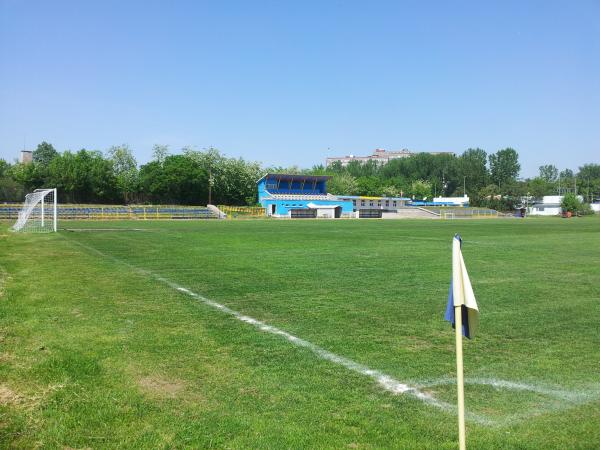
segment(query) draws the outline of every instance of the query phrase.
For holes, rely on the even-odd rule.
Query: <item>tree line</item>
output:
[[[230,158],[213,148],[200,151],[190,147],[184,147],[179,154],[171,154],[166,145],[154,145],[152,161],[139,166],[128,145],[113,146],[105,153],[83,149],[76,152],[68,151],[59,152],[49,143],[42,141],[33,152],[33,162],[26,164],[12,164],[0,159],[0,201],[22,201],[26,193],[40,187],[57,187],[62,203],[140,203],[197,205],[201,204],[254,205],[257,201],[256,181],[267,172],[299,173],[309,175],[332,175],[327,191],[334,194],[377,196],[401,196],[429,200],[436,196],[457,196],[468,195],[473,205],[505,210],[513,208],[523,197],[534,198],[568,192],[582,194],[588,203],[600,195],[600,164],[584,164],[576,173],[569,169],[560,170],[552,165],[540,166],[538,177],[519,179],[520,166],[518,153],[510,147],[490,154],[480,148],[468,149],[460,155],[420,153],[406,158],[393,159],[386,163],[353,161],[343,167],[338,161],[328,166],[316,165],[309,169],[294,167],[264,167],[259,163],[238,158]]]
[[[188,147],[182,149],[182,154],[170,154],[168,146],[155,145],[153,149],[153,160],[139,167],[131,150],[127,145],[113,146],[105,153],[83,149],[76,152],[67,151],[59,152],[49,143],[43,141],[33,152],[33,162],[25,164],[10,164],[0,159],[0,201],[22,201],[26,193],[40,187],[54,187],[58,189],[61,203],[117,203],[131,204],[138,203],[200,205],[209,203],[209,190],[212,204],[244,205],[256,203],[256,181],[262,174],[263,170],[260,164],[239,158],[229,158],[212,148],[201,151]]]
[[[546,195],[562,195],[566,193],[576,193],[582,195],[587,202],[591,202],[600,196],[600,164],[584,164],[575,174],[571,169],[560,170],[551,164],[539,166],[539,175],[525,179],[518,178],[521,168],[517,151],[511,148],[506,148],[490,154],[479,148],[465,150],[461,155],[419,153],[406,158],[394,159],[383,165],[373,161],[362,163],[354,160],[344,167],[338,163],[331,164],[325,171],[334,175],[329,185],[332,193],[354,193],[364,195],[400,195],[417,199],[431,199],[436,196],[458,196],[469,195],[471,205],[488,207],[501,210],[509,210],[521,203],[524,198],[539,199]]]

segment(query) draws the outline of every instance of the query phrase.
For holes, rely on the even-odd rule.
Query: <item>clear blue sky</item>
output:
[[[129,143],[140,163],[148,161],[154,143],[169,144],[175,153],[184,145],[218,148],[230,156],[240,156],[267,164],[312,166],[329,155],[366,154],[375,148],[462,152],[469,147],[482,147],[489,153],[511,145],[520,153],[523,177],[535,175],[540,164],[549,163],[574,169],[586,162],[600,162],[600,1],[401,2],[249,1],[232,2],[36,1],[0,0],[0,158],[14,160],[25,141],[29,150],[45,139],[60,150],[85,148],[105,151],[110,145]]]

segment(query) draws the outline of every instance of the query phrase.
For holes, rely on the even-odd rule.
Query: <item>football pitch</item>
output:
[[[455,232],[463,237],[463,253],[480,309],[479,335],[464,342],[467,445],[471,448],[600,448],[600,221],[598,217],[572,218],[425,221],[309,220],[62,222],[59,234],[11,234],[8,223],[0,223],[0,447],[101,448],[457,448],[454,332],[444,318],[451,271],[451,241]]]

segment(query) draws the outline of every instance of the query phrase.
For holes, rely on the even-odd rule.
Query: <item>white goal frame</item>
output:
[[[52,189],[37,189],[33,192],[26,195],[24,204],[18,215],[18,219],[11,229],[16,232],[57,232],[57,226],[58,211],[57,206],[57,191],[55,187]]]
[[[442,214],[442,218],[445,219],[454,219],[455,217],[455,213],[453,212],[443,212]]]

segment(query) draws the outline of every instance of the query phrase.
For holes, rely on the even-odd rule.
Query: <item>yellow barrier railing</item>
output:
[[[153,205],[93,205],[71,204],[58,204],[58,219],[117,220],[139,220],[162,219],[203,219],[216,218],[216,215],[205,206]],[[265,209],[261,207],[239,206],[227,206],[223,205],[218,208],[226,214],[228,218],[265,217]],[[11,220],[16,220],[19,212],[22,208],[22,204],[16,203],[12,204],[0,204],[0,219]]]
[[[218,205],[218,208],[227,215],[229,219],[240,217],[265,217],[265,209],[262,207],[236,206]]]

